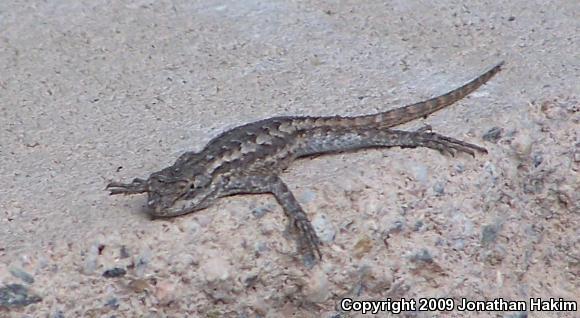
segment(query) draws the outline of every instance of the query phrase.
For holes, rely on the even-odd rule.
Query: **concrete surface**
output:
[[[135,1],[128,4],[110,1],[4,1],[0,2],[0,283],[0,317],[320,317],[359,316],[337,310],[341,298],[369,299],[439,297],[478,299],[529,300],[532,296],[580,301],[580,105],[580,5],[578,1],[382,1]],[[507,61],[504,70],[490,83],[456,105],[403,128],[411,130],[428,122],[438,132],[485,146],[490,152],[486,156],[450,158],[429,150],[375,150],[300,161],[283,176],[325,238],[324,262],[310,271],[301,264],[292,242],[284,239],[285,218],[272,196],[240,196],[221,200],[218,205],[195,214],[169,220],[151,221],[142,211],[145,197],[109,197],[104,189],[108,181],[145,177],[171,163],[185,150],[199,149],[223,129],[274,115],[353,115],[370,113],[425,99],[459,86],[501,60]],[[525,317],[525,312],[478,312],[481,317]],[[546,317],[578,317],[578,312],[546,313]],[[433,312],[406,312],[405,316],[432,317]],[[440,316],[461,315],[457,310]]]

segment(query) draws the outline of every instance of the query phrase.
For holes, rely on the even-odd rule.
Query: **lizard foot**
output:
[[[143,179],[136,178],[130,183],[110,182],[105,189],[110,191],[110,195],[125,194],[129,195],[134,194],[144,193],[148,191],[147,181]]]
[[[320,248],[321,243],[315,231],[312,226],[311,222],[305,218],[298,218],[300,219],[295,219],[293,223],[295,232],[297,231],[299,248],[304,251],[304,259],[306,263],[314,263],[317,259],[322,260],[322,254]]]
[[[487,153],[487,150],[484,148],[473,144],[449,137],[444,136],[439,134],[430,132],[426,133],[424,132],[419,136],[423,137],[425,142],[431,144],[430,147],[435,149],[444,154],[448,154],[454,157],[458,152],[463,152],[475,157],[476,152]]]

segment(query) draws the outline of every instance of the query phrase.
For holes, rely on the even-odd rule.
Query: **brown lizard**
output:
[[[221,197],[239,194],[272,193],[282,207],[289,220],[289,227],[297,236],[300,249],[304,251],[305,259],[314,260],[316,255],[321,258],[320,242],[306,214],[288,187],[279,176],[296,158],[355,150],[366,148],[389,147],[411,148],[426,147],[454,155],[457,151],[475,156],[475,151],[486,153],[485,148],[422,129],[411,131],[393,130],[389,128],[429,115],[458,101],[478,88],[500,71],[503,61],[475,79],[460,87],[435,98],[376,114],[351,117],[332,116],[328,117],[274,117],[243,125],[224,132],[214,138],[199,152],[187,152],[181,155],[173,165],[151,174],[147,180],[136,178],[130,183],[110,182],[107,187],[111,195],[147,193],[150,213],[153,217],[174,217],[207,208]]]

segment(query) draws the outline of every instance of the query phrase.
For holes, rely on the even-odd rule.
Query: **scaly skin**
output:
[[[154,173],[147,180],[136,178],[131,184],[112,182],[107,186],[111,194],[129,194],[148,193],[148,204],[151,215],[158,218],[179,216],[209,207],[219,198],[242,193],[270,193],[274,195],[288,217],[291,229],[297,234],[299,246],[303,251],[307,260],[315,260],[315,253],[321,259],[320,242],[306,214],[279,175],[297,158],[359,149],[397,146],[403,148],[425,147],[452,154],[463,152],[474,156],[476,152],[487,152],[482,147],[424,130],[412,132],[394,130],[390,128],[431,114],[452,104],[475,90],[492,78],[501,68],[503,61],[477,78],[458,88],[435,98],[376,114],[351,117],[275,117],[240,126],[225,132],[214,138],[199,152],[186,152],[171,166]]]

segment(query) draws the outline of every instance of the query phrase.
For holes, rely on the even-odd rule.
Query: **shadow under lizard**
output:
[[[326,117],[300,117],[296,116],[274,117],[243,125],[224,132],[214,138],[199,152],[187,152],[181,155],[173,165],[151,174],[147,180],[136,178],[130,183],[110,182],[107,187],[111,195],[147,193],[149,213],[156,218],[174,217],[204,209],[212,205],[218,198],[238,194],[253,194],[270,193],[277,199],[289,220],[289,227],[297,238],[299,247],[306,260],[316,260],[316,255],[321,259],[320,242],[306,214],[288,187],[279,176],[296,158],[370,148],[387,147],[416,148],[425,147],[454,155],[459,151],[475,156],[475,152],[487,153],[486,149],[479,146],[422,129],[415,131],[394,130],[390,128],[431,114],[452,104],[471,93],[492,78],[503,67],[501,62],[478,77],[462,86],[438,97],[380,113],[351,117],[332,116]]]

